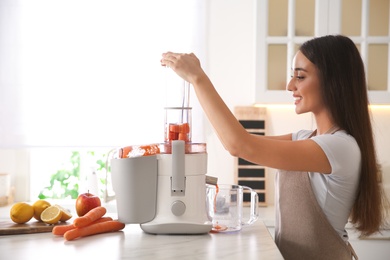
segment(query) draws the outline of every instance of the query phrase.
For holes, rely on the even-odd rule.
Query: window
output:
[[[0,152],[5,153],[11,152],[15,149],[26,149],[33,159],[37,156],[32,154],[36,148],[82,148],[91,147],[108,150],[113,147],[134,144],[154,143],[163,141],[164,100],[169,91],[164,81],[165,73],[159,62],[162,53],[166,51],[194,52],[204,61],[204,41],[205,1],[155,0],[136,1],[118,0],[17,0],[2,0],[0,7]],[[202,125],[197,124],[192,129],[193,141],[202,141],[203,133],[196,129],[202,129]],[[200,122],[201,113],[197,113],[194,108],[193,121]],[[195,95],[191,95],[191,106],[198,107]],[[15,167],[0,165],[0,168],[13,170]],[[28,180],[28,173],[24,173],[24,179]],[[37,172],[34,178],[44,173]],[[60,154],[48,153],[55,157]],[[29,164],[27,155],[25,165]]]
[[[30,198],[33,200],[39,198],[44,199],[48,198],[59,199],[76,199],[79,193],[89,192],[105,199],[106,191],[108,196],[113,194],[111,183],[110,175],[108,174],[106,179],[106,166],[111,150],[93,147],[93,148],[62,148],[34,148],[30,149],[30,170],[31,174],[30,185]]]
[[[260,103],[283,103],[290,102],[290,96],[285,93],[286,82],[289,76],[292,59],[300,44],[311,38],[328,34],[343,34],[349,37],[356,43],[366,67],[370,102],[374,104],[390,104],[390,80],[388,76],[390,72],[389,44],[390,40],[389,30],[390,18],[389,12],[390,8],[389,1],[375,0],[340,0],[336,1],[328,0],[266,0],[257,2],[257,13],[256,74],[256,101]]]

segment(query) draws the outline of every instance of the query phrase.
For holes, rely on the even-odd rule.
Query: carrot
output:
[[[57,235],[63,235],[65,232],[76,228],[73,224],[68,224],[70,225],[66,225],[54,226],[52,230],[52,234]]]
[[[106,214],[106,208],[101,206],[99,206],[97,207],[92,209],[83,216],[81,217],[76,218],[73,223],[74,226],[78,228],[80,227],[84,227],[88,225],[102,217]]]
[[[62,225],[54,226],[54,228],[52,230],[52,234],[57,235],[63,236],[65,233],[66,232],[68,231],[77,228],[72,224],[68,225]],[[107,221],[111,221],[114,220],[110,217],[103,217],[93,222],[92,224],[99,223]]]
[[[165,141],[168,141],[177,140],[178,138],[178,133],[173,132],[169,132],[168,135],[167,139],[169,139]]]
[[[190,127],[188,123],[184,123],[182,124],[170,124],[169,127],[169,132],[176,133],[189,133],[190,131]]]
[[[166,139],[165,141],[179,140],[183,140],[187,142],[189,141],[188,135],[190,132],[190,127],[188,123],[184,123],[182,124],[169,124],[169,130],[167,134],[166,132]]]
[[[188,133],[190,132],[190,128],[188,123],[183,123],[185,124],[180,125],[180,132],[183,133]]]
[[[139,148],[144,150],[144,152],[143,156],[153,155],[155,154],[159,154],[160,152],[159,146],[157,144],[154,144],[150,145],[145,145],[139,146],[141,147]]]
[[[122,158],[127,158],[129,153],[132,151],[133,147],[131,146],[126,146],[128,147],[124,147],[119,150],[119,157]]]
[[[178,140],[188,141],[187,134],[183,133],[179,133],[178,138]]]
[[[73,240],[77,238],[103,233],[118,231],[124,228],[125,224],[121,222],[114,220],[112,221],[108,221],[100,223],[92,224],[84,227],[78,228],[73,229],[68,231],[64,234],[64,238],[68,241]]]
[[[178,124],[169,124],[169,132],[178,133],[180,132],[180,125]]]

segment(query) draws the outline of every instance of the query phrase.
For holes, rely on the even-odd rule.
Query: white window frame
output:
[[[268,57],[268,44],[287,44],[287,52],[286,83],[290,76],[290,68],[294,52],[294,45],[302,43],[311,38],[311,36],[305,37],[293,35],[295,27],[295,0],[288,0],[288,32],[287,36],[268,36],[268,4],[269,0],[255,0],[256,19],[255,24],[255,82],[255,99],[256,103],[266,104],[273,103],[291,103],[291,96],[287,94],[285,90],[269,90],[267,77],[268,73],[267,63]],[[342,0],[315,0],[315,37],[330,34],[340,34],[341,30],[341,6]],[[369,44],[389,44],[388,64],[390,61],[390,36],[378,37],[368,36],[368,29],[369,0],[362,0],[362,31],[360,36],[354,36],[350,37],[355,43],[361,46],[360,50],[363,61],[366,67],[368,59],[368,48]],[[369,99],[371,104],[390,104],[390,76],[387,78],[387,90],[383,91],[369,91]],[[388,76],[390,73],[390,63],[388,66]]]

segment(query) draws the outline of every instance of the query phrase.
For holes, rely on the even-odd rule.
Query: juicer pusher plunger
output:
[[[190,84],[177,76],[169,67],[166,71],[166,97],[165,116],[164,121],[165,123],[164,140],[165,143],[169,143],[173,140],[182,140],[187,143],[191,143],[191,124],[192,114],[191,116],[192,109],[189,105],[190,91]]]

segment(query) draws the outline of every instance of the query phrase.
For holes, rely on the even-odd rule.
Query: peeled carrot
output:
[[[190,127],[188,123],[185,123],[181,124],[169,124],[168,129],[170,131],[166,132],[165,141],[180,140],[186,141],[186,142],[190,141],[189,138],[188,134],[190,133]]]
[[[170,124],[169,127],[169,132],[175,133],[179,133],[180,131],[180,125],[176,124]]]
[[[52,234],[57,235],[63,235],[65,232],[76,228],[73,224],[69,224],[71,225],[64,225],[58,226],[54,226],[52,230]]]
[[[143,156],[147,156],[157,154],[161,153],[160,152],[159,146],[157,144],[153,144],[151,145],[144,145],[140,146],[140,149],[144,150],[144,152]]]
[[[184,133],[179,133],[178,138],[178,140],[188,141],[188,137],[187,139],[188,135]]]
[[[68,241],[73,240],[77,238],[103,233],[118,231],[124,228],[125,224],[121,222],[114,220],[112,221],[108,221],[100,223],[92,224],[84,227],[78,228],[73,229],[68,231],[64,234],[64,238]]]
[[[129,153],[132,151],[133,147],[131,146],[126,146],[128,147],[124,147],[119,150],[119,157],[122,158],[127,158]]]
[[[177,140],[178,138],[178,133],[173,132],[169,132],[168,136],[169,140]]]
[[[183,133],[188,133],[190,132],[190,128],[188,123],[185,123],[181,125],[180,128],[180,132]]]
[[[92,209],[83,216],[81,217],[76,218],[73,223],[74,226],[78,228],[87,226],[88,225],[104,216],[106,213],[106,208],[101,206],[99,206],[97,207]]]
[[[62,236],[68,231],[77,228],[72,224],[68,225],[64,225],[54,226],[54,228],[52,230],[52,234]],[[107,221],[111,221],[114,220],[110,217],[103,217],[97,220],[92,223],[93,224],[99,223]]]
[[[169,127],[169,132],[178,133],[188,133],[190,132],[190,128],[188,123],[184,123],[182,124],[170,124]]]

